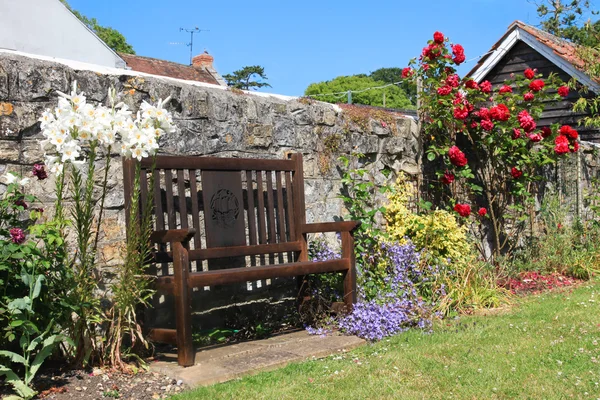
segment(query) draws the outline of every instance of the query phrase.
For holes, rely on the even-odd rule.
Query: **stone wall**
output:
[[[44,109],[56,105],[57,91],[68,92],[73,81],[77,81],[89,100],[105,102],[108,87],[114,86],[121,95],[123,101],[135,109],[144,100],[151,101],[172,96],[167,108],[173,113],[179,131],[162,138],[160,153],[174,155],[206,155],[226,157],[281,158],[288,152],[301,152],[304,156],[304,164],[307,216],[309,222],[330,221],[345,214],[343,203],[339,200],[341,171],[337,158],[340,154],[363,153],[369,160],[376,161],[378,171],[387,170],[391,172],[388,177],[379,171],[370,177],[380,182],[395,178],[395,173],[403,170],[411,174],[418,174],[421,153],[416,124],[412,118],[392,113],[334,106],[329,104],[288,97],[226,90],[211,85],[73,63],[61,63],[8,52],[0,52],[0,175],[9,170],[28,175],[32,165],[42,159],[39,143],[41,136],[37,120]],[[102,262],[109,266],[120,263],[125,236],[124,225],[122,174],[120,162],[116,156],[109,184],[106,216],[103,226],[100,246]],[[45,203],[52,203],[54,182],[50,179],[30,187]]]

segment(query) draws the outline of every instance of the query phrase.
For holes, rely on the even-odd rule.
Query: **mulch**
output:
[[[509,279],[508,281],[502,283],[503,286],[514,294],[519,295],[524,295],[537,294],[549,290],[564,288],[579,284],[584,281],[557,273],[544,274],[534,271],[522,272],[518,277]]]
[[[59,400],[74,399],[81,400],[104,399],[125,399],[146,400],[165,399],[186,389],[182,381],[178,381],[167,376],[154,372],[141,371],[129,374],[102,369],[96,369],[87,371],[81,370],[50,370],[42,371],[35,379],[34,386],[40,392],[35,399],[54,399]],[[0,398],[10,393],[10,387],[0,388]]]

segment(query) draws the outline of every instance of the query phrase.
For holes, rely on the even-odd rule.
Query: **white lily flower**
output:
[[[10,184],[9,185],[14,183],[17,182],[18,178],[18,177],[9,172],[4,175],[4,176],[6,184]]]
[[[30,181],[30,178],[26,177],[24,178],[22,178],[19,182],[20,185],[23,186],[27,185]]]

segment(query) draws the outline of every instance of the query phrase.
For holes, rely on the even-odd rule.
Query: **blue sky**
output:
[[[180,27],[198,27],[211,31],[195,35],[194,53],[198,54],[205,49],[215,57],[215,66],[222,75],[247,65],[263,65],[272,88],[264,91],[288,95],[301,95],[310,83],[332,79],[337,76],[371,72],[381,67],[404,67],[410,59],[418,55],[435,30],[441,31],[455,43],[465,46],[467,60],[483,54],[501,37],[511,22],[518,19],[536,25],[538,20],[534,5],[526,0],[500,0],[358,1],[350,0],[258,1],[136,0],[69,0],[71,6],[88,17],[96,17],[101,24],[110,26],[122,32],[138,54],[188,64],[189,60],[189,48],[184,45],[170,45],[169,42],[189,42],[189,34],[179,32]],[[472,61],[463,67],[461,72],[466,73],[477,61]]]

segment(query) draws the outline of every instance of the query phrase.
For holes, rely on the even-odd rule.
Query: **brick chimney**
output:
[[[213,65],[214,57],[212,56],[205,50],[204,53],[201,54],[193,57],[192,61],[192,65],[197,68],[203,68],[212,69]]]

